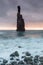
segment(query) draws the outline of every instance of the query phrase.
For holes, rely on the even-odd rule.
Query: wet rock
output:
[[[25,58],[25,56],[20,57],[23,58]]]
[[[18,58],[19,54],[18,51],[15,51],[15,56],[17,56]]]
[[[41,65],[43,65],[43,63],[38,64]]]
[[[15,59],[18,61],[19,61],[19,59]]]
[[[12,58],[11,56],[10,60],[14,60],[13,56]]]
[[[19,54],[18,51],[16,51],[9,56],[13,57],[17,56],[18,58]]]
[[[19,61],[18,64],[24,64],[24,62],[23,61]]]
[[[38,58],[41,60],[38,61],[43,62],[43,57]]]
[[[18,62],[15,61],[11,62],[11,65],[17,65],[17,63]]]
[[[18,46],[18,48],[23,48],[20,46]]]
[[[6,65],[13,65],[11,63],[7,63]]]
[[[0,58],[0,65],[5,65],[8,61],[6,59]]]
[[[3,62],[4,63],[6,64],[8,61],[4,59]]]
[[[5,65],[3,62],[1,65]]]
[[[28,52],[24,53],[27,55],[25,56],[30,56],[32,55]]]
[[[39,58],[41,56],[37,55],[35,57]]]
[[[14,57],[15,57],[15,53],[13,53],[9,56]]]
[[[38,65],[39,63],[39,55],[36,55],[34,58],[34,65]]]
[[[43,65],[43,56],[39,58],[40,64],[41,65]]]
[[[33,62],[32,63],[32,58],[30,57],[25,57],[24,60],[26,63],[27,64],[32,64]]]
[[[39,59],[39,55],[36,55],[34,58],[34,63],[38,63]]]

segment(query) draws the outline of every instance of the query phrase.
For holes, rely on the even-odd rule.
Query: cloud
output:
[[[25,21],[25,23],[32,22],[43,22],[43,0],[0,0],[0,24],[2,22],[3,23],[8,23],[12,25],[10,26],[12,26],[16,25],[16,21],[17,17],[16,18],[17,12],[17,5],[20,5],[21,7],[21,14],[22,14]],[[7,25],[8,24],[6,24],[6,25]]]
[[[16,6],[17,8],[17,5],[21,5],[22,10],[30,12],[31,11],[32,12],[36,12],[43,13],[43,0],[0,0],[0,16],[5,16],[7,11],[11,9],[11,8],[15,10],[17,10]]]

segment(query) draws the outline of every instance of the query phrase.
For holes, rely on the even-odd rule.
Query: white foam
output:
[[[21,59],[22,53],[22,52],[29,51],[33,56],[38,55],[43,55],[43,38],[27,38],[27,39],[22,37],[18,37],[18,38],[13,39],[9,39],[3,40],[5,39],[0,40],[0,57],[2,57],[6,59],[9,59],[9,55],[14,52],[17,51],[19,52],[20,56]],[[23,48],[18,48],[18,46],[21,46]]]

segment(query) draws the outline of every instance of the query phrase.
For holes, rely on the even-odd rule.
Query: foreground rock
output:
[[[32,55],[28,52],[25,52],[25,55],[20,57],[22,58],[20,60],[18,51],[15,51],[15,52],[11,54],[9,60],[8,60],[1,58],[0,59],[0,65],[43,65],[43,56],[39,57],[41,56],[37,55],[35,57],[31,56]]]
[[[6,59],[0,58],[0,65],[6,65],[6,64],[8,61]]]
[[[39,55],[36,55],[34,58],[34,65],[38,65],[39,61]]]
[[[23,48],[20,46],[18,46],[18,48]]]
[[[27,64],[33,64],[32,58],[30,57],[25,57],[24,60],[26,63]]]
[[[28,52],[26,52],[25,54],[26,56],[30,56],[32,55]]]
[[[17,56],[18,58],[19,54],[18,51],[16,51],[9,56],[13,57]]]
[[[41,65],[43,65],[43,56],[39,58],[40,64]]]
[[[19,65],[22,64],[24,65],[24,62],[23,61],[19,61],[18,63]]]

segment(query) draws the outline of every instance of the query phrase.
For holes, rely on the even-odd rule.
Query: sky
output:
[[[16,29],[17,21],[17,6],[20,5],[21,7],[21,14],[22,14],[24,19],[25,25],[26,30],[34,30],[32,29],[37,30],[43,30],[43,0],[0,0],[0,30],[15,30]]]

